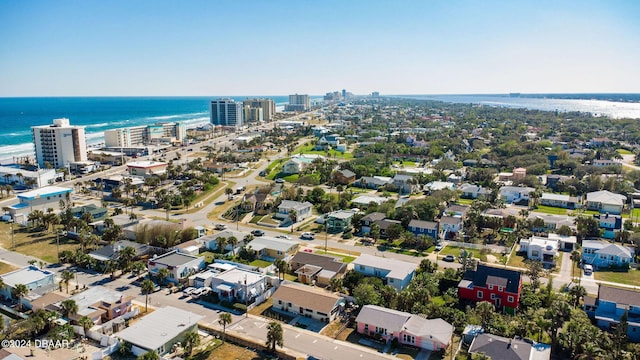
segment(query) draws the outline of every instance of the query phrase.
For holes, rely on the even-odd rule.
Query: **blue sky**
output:
[[[311,93],[319,94],[344,88],[357,94],[379,91],[383,94],[442,94],[532,92],[640,92],[640,1],[390,1],[350,1],[340,0],[304,1],[170,1],[154,0],[64,1],[0,0],[0,96],[56,96],[223,95]]]

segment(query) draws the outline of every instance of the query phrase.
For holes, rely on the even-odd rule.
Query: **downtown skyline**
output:
[[[344,88],[358,95],[378,91],[382,94],[532,93],[640,92],[640,69],[635,64],[640,55],[640,25],[637,21],[640,5],[635,1],[599,2],[595,1],[539,2],[492,1],[488,2],[356,1],[297,2],[293,1],[190,2],[152,1],[125,2],[24,1],[0,3],[0,30],[3,40],[0,46],[0,97],[29,96],[198,96],[307,93],[317,95]]]

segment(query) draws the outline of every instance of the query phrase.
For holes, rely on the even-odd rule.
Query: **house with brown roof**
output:
[[[353,183],[356,179],[356,174],[353,172],[347,169],[340,169],[342,170],[338,170],[333,173],[334,182],[338,184],[348,185],[349,184]]]
[[[333,321],[344,308],[345,302],[341,296],[316,288],[304,285],[299,285],[285,282],[281,284],[271,297],[272,301],[272,309],[279,311],[312,318],[320,321],[329,322]]]
[[[314,283],[319,286],[328,286],[332,278],[339,278],[343,276],[348,265],[334,257],[304,252],[298,252],[290,261],[291,269],[298,275],[298,279],[301,283],[308,284]]]

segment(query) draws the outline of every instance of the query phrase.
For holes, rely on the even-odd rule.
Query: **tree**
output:
[[[65,270],[60,273],[62,281],[65,284],[66,288],[66,292],[68,295],[69,291],[69,282],[74,278],[74,274],[71,271]]]
[[[67,300],[62,301],[60,305],[62,314],[65,317],[69,318],[74,315],[77,314],[78,309],[78,305],[75,301],[71,299],[67,299]]]
[[[222,313],[221,313],[219,317],[218,322],[223,328],[223,342],[225,341],[226,331],[226,326],[232,323],[232,318],[230,313],[224,312]]]
[[[227,238],[223,237],[217,237],[216,240],[217,245],[217,249],[220,253],[224,253],[225,248],[227,244]]]
[[[235,249],[238,243],[238,239],[234,236],[229,236],[231,237],[227,238],[227,243],[232,246],[232,255],[235,256]]]
[[[166,283],[166,280],[169,274],[169,270],[166,268],[160,268],[157,272],[157,277],[159,281],[159,282]]]
[[[267,327],[268,332],[267,333],[266,346],[273,352],[275,352],[276,345],[283,347],[284,342],[283,339],[283,330],[281,324],[272,320]]]
[[[495,314],[495,308],[493,304],[487,301],[482,301],[477,303],[475,308],[473,312],[478,318],[483,328],[487,329],[489,325],[492,321]]]
[[[231,198],[232,193],[233,195],[233,190],[231,188],[227,187],[224,192],[226,196],[227,195],[228,196],[228,200],[232,199]]]
[[[145,312],[149,311],[148,310],[148,295],[154,291],[155,285],[150,279],[145,279],[141,284],[141,289],[142,291],[145,295]]]
[[[123,273],[129,271],[131,267],[133,261],[136,256],[136,249],[130,246],[126,246],[118,252],[118,259],[119,265]]]
[[[136,359],[140,360],[160,360],[160,356],[158,354],[155,350],[151,350],[153,351],[148,351],[141,355]]]
[[[436,272],[438,267],[437,262],[432,262],[428,259],[424,258],[420,263],[418,268],[418,272],[423,272],[432,273]]]
[[[13,291],[18,300],[18,307],[21,312],[22,309],[22,298],[28,294],[29,290],[27,286],[23,284],[18,284],[14,287]]]
[[[535,260],[530,261],[526,261],[527,269],[526,274],[529,278],[531,282],[532,287],[534,291],[540,286],[540,281],[539,279],[543,270],[542,262]]]
[[[578,265],[581,259],[581,254],[579,250],[574,250],[571,252],[572,268],[572,272],[571,270],[572,276],[572,281],[574,280],[575,274],[574,276],[575,270],[575,269]]]
[[[279,259],[274,262],[274,264],[278,272],[278,277],[280,281],[280,276],[282,276],[282,280],[284,280],[286,272],[288,267],[288,263],[285,261],[281,259]]]
[[[363,306],[368,304],[375,305],[379,305],[381,302],[381,295],[379,291],[371,284],[365,283],[360,283],[353,291],[353,295],[355,299],[356,304]]]
[[[580,300],[587,294],[586,290],[583,286],[579,285],[574,285],[576,286],[571,287],[569,291],[569,295],[571,300],[571,303],[575,309],[580,305]]]
[[[85,316],[84,316],[78,320],[78,324],[82,327],[84,332],[84,336],[87,336],[88,331],[92,326],[93,328],[94,323],[89,317]]]
[[[184,342],[184,346],[185,352],[187,352],[189,356],[191,356],[194,348],[200,345],[200,338],[197,332],[193,331],[186,333],[185,335]]]

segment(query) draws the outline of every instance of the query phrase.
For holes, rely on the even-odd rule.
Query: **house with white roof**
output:
[[[623,208],[626,201],[626,196],[619,194],[613,193],[606,190],[598,191],[587,193],[586,198],[586,208],[589,210],[595,210],[601,213],[606,213],[618,215],[622,213]]]
[[[623,267],[628,266],[633,262],[634,256],[634,250],[630,248],[617,244],[602,240],[583,240],[582,245],[582,263],[593,265],[594,269],[614,267]]]
[[[482,187],[483,186],[468,184],[463,184],[458,187],[458,190],[462,192],[461,198],[474,199],[484,196],[489,196],[491,193],[491,191]]]
[[[448,347],[451,341],[454,329],[452,325],[439,318],[435,319],[427,319],[417,315],[390,309],[374,305],[365,305],[356,318],[357,330],[358,333],[370,336],[378,336],[388,342],[396,338],[400,344],[415,346],[422,349],[434,351],[445,349]]]
[[[45,211],[49,208],[54,209],[54,212],[58,212],[60,208],[59,204],[61,200],[65,202],[69,202],[70,196],[74,189],[64,187],[52,186],[48,186],[17,194],[17,196],[19,203],[8,206],[9,213],[14,221],[22,223],[26,223],[29,214],[35,210]]]
[[[69,315],[69,319],[78,320],[84,316],[88,317],[96,324],[101,324],[132,311],[132,301],[134,297],[102,286],[94,286],[69,298],[75,302],[78,307],[76,314]],[[60,303],[55,305],[55,307],[60,307]]]
[[[376,176],[371,177],[363,176],[354,183],[354,185],[363,188],[367,188],[376,190],[386,185],[391,183],[392,179],[390,177]]]
[[[307,201],[303,202],[294,201],[290,200],[283,200],[278,207],[278,212],[273,216],[280,219],[290,219],[290,214],[293,210],[295,213],[296,222],[302,221],[311,215],[313,204]]]
[[[128,173],[133,176],[149,177],[161,175],[165,173],[167,168],[168,164],[164,162],[148,161],[133,161],[126,164]]]
[[[379,277],[386,281],[386,283],[394,288],[399,292],[408,286],[415,273],[417,266],[416,264],[389,258],[378,257],[366,254],[363,254],[352,262],[354,270],[365,275]]]
[[[256,252],[258,257],[265,260],[270,261],[277,259],[281,259],[288,261],[298,251],[299,243],[295,241],[266,236],[256,237],[256,238],[247,244],[247,248],[249,248]]]
[[[155,309],[153,312],[141,318],[129,327],[115,335],[123,341],[132,344],[131,350],[134,356],[139,356],[149,351],[156,351],[161,356],[170,352],[174,344],[183,342],[186,334],[190,332],[198,331],[198,322],[205,317],[179,308],[167,306],[167,307]]]
[[[198,272],[205,268],[205,264],[204,257],[200,257],[182,253],[181,253],[174,250],[165,254],[151,258],[148,262],[148,269],[149,273],[155,276],[161,268],[165,268],[169,270],[169,276],[164,280],[174,283],[178,283],[187,279],[189,276]]]
[[[578,199],[578,198],[567,195],[561,194],[546,193],[542,193],[542,195],[538,201],[540,205],[563,208],[568,209],[572,209],[579,208],[581,204]]]
[[[31,308],[30,301],[34,300],[56,288],[55,276],[53,272],[33,266],[29,266],[10,272],[0,276],[5,285],[0,291],[3,298],[9,299],[13,299],[14,295],[13,291],[18,284],[23,284],[28,288],[29,292],[22,300],[22,304],[27,308]]]
[[[238,301],[252,301],[258,296],[262,295],[267,289],[267,279],[265,275],[261,273],[238,268],[233,268],[211,276],[211,289],[216,292],[221,300],[233,301],[234,299]],[[248,299],[244,298],[248,293]]]
[[[557,234],[551,233],[547,237],[533,236],[529,238],[520,240],[520,251],[526,253],[528,259],[541,261],[545,267],[552,267],[556,265],[556,259],[560,250],[564,250],[568,251],[572,250],[577,243],[577,238],[574,236],[561,236]]]
[[[369,195],[361,195],[352,200],[351,205],[360,208],[366,208],[371,205],[371,202],[375,204],[380,205],[390,199],[384,197]]]
[[[538,226],[534,223],[533,232],[543,232],[557,230],[563,226],[567,226],[575,231],[576,229],[575,218],[567,215],[560,215],[548,214],[536,212],[531,212],[527,219],[533,222],[537,220],[542,220],[543,224]]]
[[[535,191],[535,189],[531,187],[505,186],[504,186],[499,189],[499,193],[501,198],[504,202],[508,204],[515,203],[528,203],[530,198],[529,194]]]
[[[448,190],[454,190],[456,185],[452,182],[434,181],[428,183],[423,186],[423,191],[428,192],[443,190],[447,189]]]

